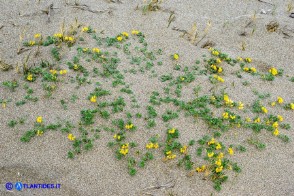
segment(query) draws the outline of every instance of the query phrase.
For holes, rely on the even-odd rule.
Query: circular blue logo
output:
[[[7,190],[12,190],[13,188],[13,184],[11,182],[7,182],[5,186]]]
[[[23,186],[21,182],[16,182],[15,187],[16,190],[21,191]]]

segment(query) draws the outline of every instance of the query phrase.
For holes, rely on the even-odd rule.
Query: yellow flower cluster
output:
[[[36,39],[41,37],[41,35],[42,34],[38,33],[34,35],[34,39],[35,37]]]
[[[262,105],[261,109],[263,113],[268,113],[268,110],[263,106]]]
[[[64,36],[63,39],[65,41],[72,42],[73,44],[74,40],[74,37],[70,36]]]
[[[175,60],[178,60],[179,58],[179,54],[175,53],[173,56],[174,61]]]
[[[269,73],[270,73],[274,76],[276,76],[278,74],[278,70],[275,68],[273,67],[269,69]]]
[[[63,75],[67,73],[67,70],[60,70],[59,73],[61,75]]]
[[[211,51],[212,55],[217,56],[219,55],[219,51],[216,50],[214,49]]]
[[[62,38],[63,36],[63,34],[61,33],[55,33],[53,36],[57,38]]]
[[[43,133],[43,131],[41,130],[37,130],[37,136],[41,136]]]
[[[233,148],[228,148],[228,152],[231,156],[232,154],[233,156],[234,152]]]
[[[239,102],[238,108],[239,110],[243,110],[244,108],[244,104],[241,102]]]
[[[33,79],[33,75],[32,74],[28,74],[27,79],[28,81],[32,81]]]
[[[209,158],[213,157],[214,156],[214,152],[208,152],[207,155]]]
[[[282,97],[277,97],[277,102],[280,104],[282,104],[284,101]]]
[[[38,116],[36,119],[37,124],[38,123],[42,123],[42,116]]]
[[[29,40],[29,46],[32,46],[36,44],[36,42],[31,40],[30,42]]]
[[[121,36],[117,36],[117,38],[115,38],[119,41],[122,41],[123,39],[123,37]]]
[[[254,123],[259,123],[261,121],[259,117],[257,117],[254,121]]]
[[[146,144],[146,148],[149,149],[153,148],[156,149],[159,147],[158,143],[154,143],[150,142],[151,143]]]
[[[250,63],[252,62],[252,59],[250,58],[245,58],[245,62]]]
[[[222,73],[223,71],[222,67],[214,65],[213,63],[210,67],[215,71],[219,73]]]
[[[173,128],[169,130],[168,133],[171,134],[175,133],[175,129]]]
[[[126,127],[125,128],[128,130],[132,129],[134,125],[132,124],[128,124],[124,126]]]
[[[214,75],[213,77],[220,82],[222,82],[223,84],[224,80],[224,79],[217,75]]]
[[[227,94],[224,94],[224,100],[226,105],[230,105],[232,107],[234,102],[231,100]]]
[[[176,156],[174,153],[173,155],[171,151],[167,151],[169,152],[166,152],[166,158],[169,159],[175,159],[176,157]]]
[[[243,68],[243,69],[245,72],[256,73],[256,71],[257,71],[255,67],[250,67],[252,68],[246,67]]]
[[[217,149],[215,150],[218,150],[222,148],[221,144],[217,142],[214,138],[211,138],[210,142],[209,140],[207,144],[210,146],[211,145],[216,144],[215,148]],[[212,151],[213,154],[208,153],[208,157],[212,157],[214,154]]]
[[[75,139],[75,136],[72,134],[68,134],[68,139],[72,141],[76,140]]]
[[[94,48],[93,47],[92,52],[96,53],[100,53],[100,49],[98,48]]]
[[[138,35],[140,32],[141,31],[133,30],[132,31],[133,36],[134,35]]]
[[[278,136],[279,134],[279,130],[277,129],[276,128],[273,132],[274,137],[275,136]]]
[[[294,103],[290,103],[290,107],[293,111],[294,109]]]
[[[220,166],[215,169],[216,173],[220,173],[223,169],[223,166]]]
[[[89,31],[89,27],[83,27],[82,30],[82,32],[88,32]]]
[[[129,35],[127,32],[122,32],[121,34],[127,38]]]
[[[204,172],[206,169],[206,165],[202,165],[201,167],[197,167],[196,170],[196,172]]]
[[[183,154],[187,154],[187,148],[188,148],[185,144],[181,149],[180,147],[180,152]]]
[[[128,154],[129,150],[129,145],[127,142],[125,145],[124,143],[121,147],[119,153],[120,151],[120,154],[124,155]]]
[[[116,134],[112,137],[115,139],[120,140],[121,138],[121,136],[117,134]]]
[[[90,100],[92,103],[96,103],[97,101],[97,97],[95,95],[91,97]]]
[[[74,70],[78,70],[79,69],[79,65],[75,64],[74,64],[73,68]]]

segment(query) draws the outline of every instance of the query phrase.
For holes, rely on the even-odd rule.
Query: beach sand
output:
[[[22,106],[16,106],[15,102],[20,101],[26,94],[21,84],[15,92],[11,92],[2,86],[0,88],[0,99],[13,99],[0,111],[0,195],[149,195],[294,195],[294,148],[292,142],[286,144],[265,131],[258,135],[259,139],[267,144],[265,150],[258,150],[245,141],[253,134],[251,130],[243,129],[225,133],[223,137],[228,144],[233,143],[245,145],[248,151],[241,153],[237,153],[232,159],[240,165],[242,172],[238,174],[230,173],[228,181],[224,183],[221,192],[214,191],[212,182],[203,179],[201,173],[188,178],[185,170],[176,166],[175,162],[163,163],[161,159],[162,154],[155,152],[155,159],[147,163],[145,169],[139,169],[135,177],[128,174],[126,161],[117,160],[112,149],[107,147],[107,143],[112,139],[113,134],[102,131],[92,150],[80,154],[73,159],[67,159],[67,152],[72,149],[66,135],[58,131],[49,131],[41,137],[35,137],[28,143],[21,142],[20,138],[24,132],[31,129],[37,116],[42,116],[45,123],[55,123],[59,118],[62,123],[66,120],[77,123],[80,119],[81,108],[91,108],[87,97],[94,87],[96,82],[103,82],[103,88],[110,87],[110,83],[94,78],[92,84],[75,89],[76,84],[62,84],[50,99],[43,98],[44,93],[40,84],[36,83],[29,84],[39,98],[37,103],[29,102]],[[35,34],[51,35],[59,31],[63,20],[67,26],[77,20],[85,26],[89,25],[99,32],[104,31],[104,36],[114,36],[124,31],[130,32],[135,28],[145,34],[150,49],[163,49],[162,59],[163,65],[155,68],[158,76],[173,72],[173,63],[169,56],[177,52],[180,56],[180,65],[191,65],[204,54],[208,54],[208,50],[200,47],[207,39],[216,43],[214,47],[235,58],[239,56],[252,58],[257,69],[264,69],[265,65],[283,69],[285,74],[271,82],[247,75],[241,80],[233,73],[237,68],[228,69],[224,77],[226,81],[220,88],[227,87],[226,91],[233,100],[243,101],[246,108],[255,100],[252,90],[256,88],[259,92],[272,94],[268,100],[275,100],[277,96],[283,97],[286,104],[294,100],[294,83],[288,80],[294,76],[294,20],[286,10],[288,1],[275,0],[264,0],[276,6],[254,0],[218,1],[208,0],[164,1],[161,5],[161,10],[142,14],[142,0],[121,0],[116,3],[100,0],[79,1],[80,4],[86,4],[93,10],[101,10],[106,12],[94,13],[74,8],[64,3],[74,4],[73,0],[63,1],[46,1],[40,0],[8,1],[0,0],[0,33],[0,58],[7,63],[14,65],[23,61],[29,51],[18,55],[19,35],[25,31],[25,38],[31,37]],[[151,78],[146,74],[133,74],[127,73],[124,78],[134,93],[141,107],[138,111],[145,115],[151,91],[161,91],[164,86],[157,78]],[[181,133],[180,141],[186,143],[192,138],[196,141],[209,132],[208,127],[201,121],[194,122],[192,118],[184,118],[184,113],[180,113],[180,118],[171,121],[170,125],[178,128]],[[130,139],[137,142],[141,150],[152,135],[159,134],[164,138],[166,128],[164,123],[160,123],[160,117],[166,109],[176,107],[169,105],[158,106],[157,126],[149,131],[145,127],[145,122],[141,119],[135,122],[138,134],[133,134]],[[62,188],[49,190],[38,189],[19,192],[17,190],[7,191],[4,183],[17,181],[31,183],[60,183]],[[180,36],[182,33],[172,28],[190,30],[194,22],[201,33],[210,19],[211,28],[207,36],[196,46]],[[189,100],[193,95],[193,88],[199,84],[203,86],[201,94],[208,93],[211,86],[208,77],[200,76],[192,83],[183,89],[183,100]],[[294,113],[280,108],[269,108],[271,114],[282,114],[285,122],[291,125],[291,130],[280,130],[293,140]],[[13,70],[6,72],[0,72],[0,82],[15,79],[19,80],[22,76]],[[278,21],[280,29],[287,28],[288,37],[281,31],[271,33],[266,30],[266,25],[272,21]],[[42,59],[52,59],[49,49],[43,48],[40,56],[30,61],[37,64]],[[78,95],[79,99],[74,103],[68,102],[68,110],[64,110],[60,103],[61,99],[69,100],[72,94]],[[25,124],[11,128],[7,126],[8,121],[22,117],[26,119]],[[40,10],[44,9],[52,3],[54,9],[49,22],[46,14],[42,14]],[[150,187],[164,184],[175,181],[174,187],[144,190]],[[175,19],[167,29],[168,19],[172,10],[175,14]],[[123,70],[129,66],[128,61],[124,58],[119,69]],[[251,26],[244,28],[256,12],[255,23]],[[251,83],[247,88],[241,84],[246,79]],[[245,52],[240,49],[242,41],[246,43]],[[244,36],[238,35],[245,30],[250,35]],[[261,10],[272,10],[265,14],[260,14]],[[70,52],[63,57],[70,60]],[[61,67],[67,70],[67,65],[63,63]]]

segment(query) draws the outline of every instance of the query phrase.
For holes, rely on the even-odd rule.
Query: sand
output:
[[[65,157],[71,146],[66,136],[59,131],[49,131],[40,138],[34,138],[28,143],[21,143],[20,138],[25,131],[31,129],[36,117],[41,115],[46,123],[56,122],[59,118],[63,121],[79,122],[81,108],[90,108],[86,98],[95,85],[95,78],[93,83],[77,90],[73,88],[77,85],[69,83],[61,86],[51,99],[42,98],[43,91],[37,82],[30,85],[35,91],[34,95],[41,98],[37,103],[30,102],[22,106],[16,107],[14,103],[26,95],[22,85],[13,93],[1,86],[0,91],[0,99],[12,99],[5,108],[0,108],[0,195],[165,195],[294,195],[294,152],[293,143],[286,144],[266,133],[260,133],[259,138],[267,144],[266,150],[258,150],[245,142],[251,134],[250,130],[235,131],[226,134],[227,142],[237,141],[247,147],[246,153],[238,153],[232,158],[242,167],[242,172],[238,175],[231,173],[221,192],[214,191],[211,181],[202,180],[202,176],[197,174],[188,178],[184,169],[177,168],[175,164],[162,162],[159,153],[154,161],[149,161],[145,169],[139,169],[136,176],[132,177],[127,173],[127,162],[116,160],[112,150],[105,145],[112,139],[112,134],[102,131],[92,150],[81,154],[72,160]],[[79,1],[80,4],[87,4],[94,10],[109,10],[102,13],[93,13],[66,6],[65,1],[38,1],[34,0],[10,1],[0,0],[0,28],[0,58],[7,63],[15,65],[23,60],[28,52],[17,55],[17,49],[19,45],[19,36],[26,28],[25,37],[31,37],[36,33],[48,35],[58,32],[63,19],[67,26],[76,20],[85,25],[89,25],[108,36],[113,36],[123,31],[131,32],[134,28],[144,32],[150,49],[162,49],[164,65],[156,67],[157,76],[174,71],[169,55],[179,52],[181,65],[191,65],[204,54],[208,54],[207,50],[200,47],[207,40],[215,41],[216,47],[234,57],[241,56],[251,57],[256,64],[267,64],[284,70],[284,76],[268,83],[246,74],[245,79],[250,81],[251,85],[247,87],[242,86],[242,81],[233,74],[234,70],[228,71],[225,77],[227,87],[226,91],[233,100],[242,100],[247,106],[255,100],[251,89],[257,88],[260,92],[271,94],[270,101],[280,95],[287,103],[294,100],[294,88],[289,79],[294,76],[294,20],[286,10],[288,1],[264,0],[276,6],[254,0],[220,1],[207,0],[163,1],[161,10],[143,15],[141,9],[136,10],[137,5],[142,6],[142,0],[131,1],[123,0],[116,3],[100,0]],[[163,84],[156,78],[148,78],[148,74],[127,74],[125,81],[130,84],[138,102],[143,107],[137,111],[145,115],[145,109],[152,91],[162,91]],[[181,112],[180,117],[170,122],[171,126],[177,126],[181,131],[180,141],[186,143],[192,138],[197,140],[209,132],[206,125],[201,122],[195,124],[193,119],[185,118]],[[61,183],[61,190],[45,190],[7,191],[4,183],[17,181],[32,183]],[[193,23],[197,23],[197,27],[202,33],[209,19],[212,25],[207,37],[197,46],[180,37],[181,33],[172,29],[177,28],[187,30],[191,29]],[[140,134],[132,136],[132,140],[137,141],[144,149],[144,145],[152,135],[159,134],[164,138],[165,124],[161,123],[154,129],[146,130],[144,120],[137,120],[136,125]],[[282,131],[293,140],[294,112],[281,109],[270,109],[273,114],[282,114],[285,121],[293,127]],[[192,89],[200,83],[210,86],[207,77],[200,76],[190,86],[183,89],[184,99],[188,100],[192,95]],[[239,35],[255,12],[256,14],[256,26],[253,35],[243,36]],[[267,33],[266,26],[270,21],[278,21],[282,30],[286,25],[288,37],[280,32]],[[8,72],[0,72],[0,82],[21,78],[19,74],[12,70]],[[74,103],[68,103],[68,110],[63,110],[60,99],[69,100],[72,94],[78,95],[79,99]],[[52,3],[55,8],[48,23],[46,14],[36,14]],[[11,128],[7,126],[9,120],[25,117],[25,124]],[[146,188],[170,182],[175,182],[175,187],[146,190]],[[51,58],[48,49],[41,49],[41,56],[31,61],[38,63],[42,59]],[[175,21],[167,28],[170,11],[175,11]],[[171,105],[164,105],[158,108],[159,117]],[[246,44],[246,50],[242,51],[240,47],[243,40]],[[266,14],[260,14],[262,10],[272,10]],[[125,67],[129,66],[125,59],[121,64]],[[250,34],[254,27],[244,29]],[[207,93],[209,89],[203,88],[201,94]],[[105,82],[105,89],[110,85]],[[63,63],[62,68],[68,67]],[[73,4],[72,0],[66,2]],[[234,81],[235,87],[231,86]]]

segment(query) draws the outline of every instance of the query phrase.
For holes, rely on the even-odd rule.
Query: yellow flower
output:
[[[269,72],[274,76],[276,76],[278,74],[278,70],[275,68],[273,67],[269,69]]]
[[[219,166],[221,167],[217,167],[215,171],[217,172],[215,173],[218,173],[222,171],[223,170],[223,166]]]
[[[219,153],[217,157],[218,159],[222,159],[224,156],[225,155],[221,152],[222,153]]]
[[[181,81],[184,81],[185,79],[185,77],[180,77]]]
[[[175,133],[175,129],[173,129],[175,128],[171,129],[167,132],[170,134],[171,134]]]
[[[280,104],[284,102],[283,98],[282,97],[278,97],[277,100],[278,103]]]
[[[243,110],[244,108],[244,104],[241,102],[239,102],[238,110],[239,108],[239,110]]]
[[[210,158],[214,156],[214,152],[211,152],[207,153],[207,156]]]
[[[215,163],[217,166],[221,166],[222,162],[221,159],[219,159],[215,161]]]
[[[278,128],[279,125],[278,122],[275,122],[271,125],[275,128]]]
[[[115,140],[117,138],[117,134],[116,133],[113,137]]]
[[[222,148],[221,144],[219,142],[216,146],[216,150],[218,150]]]
[[[174,59],[177,60],[179,59],[179,56],[176,52],[173,56]]]
[[[272,101],[271,106],[275,106],[276,104],[276,102],[273,102]]]
[[[95,53],[100,53],[100,50],[98,48],[94,48],[91,50]]]
[[[221,59],[217,58],[216,61],[218,64],[222,62]]]
[[[42,36],[41,35],[40,33],[37,34],[36,35],[35,33],[34,38],[38,38]]]
[[[29,43],[29,46],[31,46],[35,45],[35,41],[31,41],[33,40],[29,41],[28,45]]]
[[[254,122],[255,123],[256,123],[260,122],[260,118],[259,117],[255,119]]]
[[[276,128],[273,132],[274,137],[275,136],[278,136],[279,134],[279,130],[277,129]]]
[[[88,48],[84,48],[82,49],[84,53],[85,52],[86,52],[90,49]]]
[[[132,129],[133,128],[133,124],[128,124],[124,126],[126,127],[124,128],[128,129]]]
[[[221,82],[223,83],[224,81],[224,79],[218,76],[217,75],[216,79]]]
[[[120,36],[119,35],[116,39],[119,41],[122,41],[123,38]]]
[[[75,71],[76,70],[79,69],[79,66],[76,64],[75,63],[73,67]]]
[[[57,72],[56,70],[50,70],[50,74],[51,72],[54,76]]]
[[[68,36],[68,41],[73,42],[74,40],[74,38],[70,36],[69,38]]]
[[[130,35],[126,32],[122,32],[122,35],[126,37],[128,37]]]
[[[215,139],[213,137],[208,143],[208,145],[214,144],[215,143]]]
[[[72,134],[68,134],[68,139],[72,141],[76,140],[75,139],[75,136]]]
[[[247,72],[249,71],[249,68],[248,67],[244,67],[243,70]]]
[[[231,156],[232,154],[233,156],[234,152],[232,148],[228,148],[228,152]]]
[[[180,148],[180,152],[184,154],[188,153],[187,152],[187,146],[182,146],[184,147]]]
[[[132,34],[134,35],[138,35],[139,33],[140,32],[136,30],[132,30]]]
[[[83,27],[82,30],[82,32],[88,32],[89,30],[89,28],[87,27]]]
[[[252,67],[250,69],[254,74],[256,72],[256,68]]]
[[[55,36],[53,37],[62,38],[63,36],[63,34],[59,33],[57,33],[53,35]]]
[[[237,57],[237,61],[242,61],[244,60],[240,57]]]
[[[151,143],[146,144],[146,148],[149,149],[153,148],[153,143],[149,142]]]
[[[43,131],[39,130],[37,130],[37,136],[41,136],[43,133]]]
[[[219,67],[217,71],[218,73],[222,73],[223,70],[222,67]]]
[[[174,154],[169,155],[167,157],[168,159],[172,159],[176,158],[176,155]]]
[[[159,147],[158,143],[154,143],[156,144],[153,144],[153,148],[156,149]]]
[[[283,117],[280,115],[277,116],[277,117],[280,122],[284,121],[283,120]]]
[[[33,79],[33,75],[32,74],[28,74],[27,79],[28,81],[32,81]]]
[[[261,107],[262,112],[264,113],[268,113],[268,111],[265,107]]]
[[[36,119],[37,124],[38,123],[42,123],[42,117],[40,116],[39,115]]]
[[[67,73],[67,70],[60,70],[59,74],[60,72],[60,75],[62,75]]]
[[[290,103],[290,107],[293,111],[294,109],[294,103]]]
[[[250,58],[245,58],[245,61],[249,63],[253,62],[252,61],[252,59]]]
[[[126,148],[122,148],[121,150],[120,148],[120,153],[123,155],[129,154],[128,153],[129,150]]]
[[[235,115],[230,115],[230,117],[233,121],[236,117]]]
[[[247,117],[246,119],[245,117],[246,122],[251,122],[251,119]]]
[[[171,151],[167,151],[166,154],[166,155],[170,155],[172,152]]]
[[[96,103],[97,101],[97,97],[95,95],[91,97],[90,100],[92,103]]]
[[[216,71],[217,70],[217,66],[215,65],[211,65],[211,68]]]
[[[216,50],[213,50],[212,53],[214,56],[218,56],[219,54],[220,53]]]

